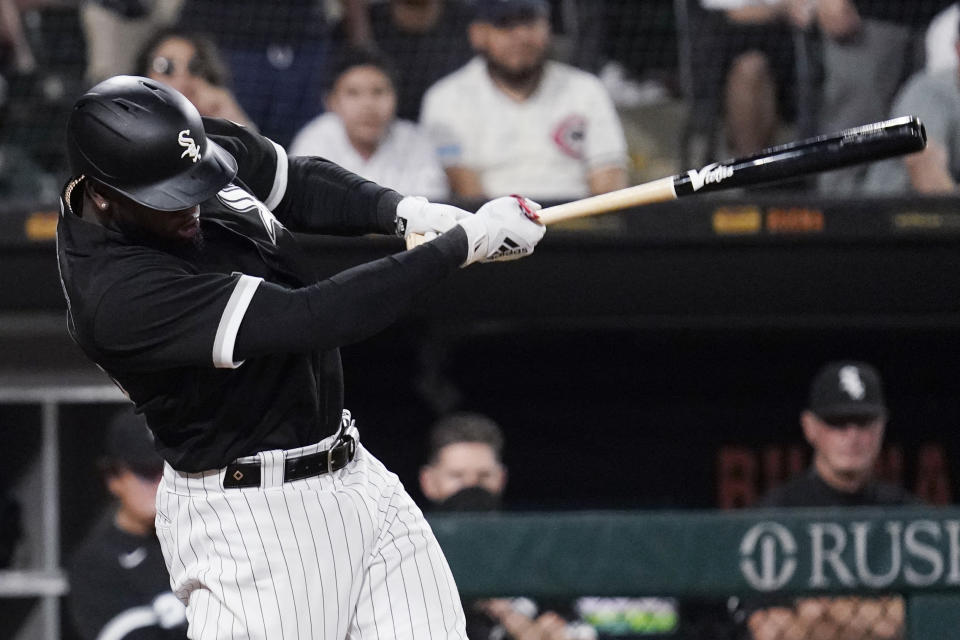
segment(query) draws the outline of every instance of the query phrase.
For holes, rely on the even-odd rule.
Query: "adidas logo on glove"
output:
[[[540,205],[527,199],[513,196],[508,196],[495,199],[483,205],[476,214],[467,219],[459,221],[460,226],[466,231],[468,240],[468,255],[462,266],[466,266],[475,262],[503,261],[517,259],[532,253],[535,246],[545,233],[545,227],[536,220],[536,210],[540,209]]]

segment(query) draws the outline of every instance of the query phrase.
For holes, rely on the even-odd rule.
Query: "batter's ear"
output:
[[[101,211],[105,211],[109,207],[110,201],[106,195],[98,187],[93,181],[89,179],[85,181],[85,191],[87,196],[93,203],[96,208]]]

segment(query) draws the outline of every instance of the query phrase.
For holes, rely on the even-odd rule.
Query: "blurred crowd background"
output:
[[[935,144],[921,177],[891,166],[832,174],[817,181],[801,181],[783,188],[817,189],[829,194],[943,192],[954,170],[951,118],[936,111],[955,107],[956,7],[944,0],[825,0],[551,0],[549,57],[567,63],[598,77],[622,119],[632,183],[795,138],[878,120],[905,109],[924,111]],[[0,17],[3,180],[0,197],[51,200],[66,174],[59,133],[71,102],[94,82],[116,73],[139,73],[165,79],[191,97],[203,111],[252,124],[284,146],[326,109],[344,52],[356,48],[379,51],[387,61],[396,101],[392,116],[430,128],[435,116],[420,113],[424,94],[438,80],[463,66],[478,51],[469,34],[473,0],[309,0],[282,2],[192,0],[4,0]],[[455,183],[452,195],[475,195]],[[565,194],[560,183],[555,193],[529,194],[542,197]],[[444,194],[444,187],[433,185],[433,194]]]

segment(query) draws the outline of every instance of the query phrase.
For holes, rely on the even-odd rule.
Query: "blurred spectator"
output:
[[[607,35],[605,31],[606,23],[604,14],[610,10],[610,2],[598,2],[594,0],[548,0],[551,8],[552,40],[552,55],[557,59],[593,73],[599,72],[602,60],[602,51]]]
[[[922,31],[937,12],[950,4],[952,0],[893,1],[889,0],[817,0],[816,17],[823,39],[824,82],[820,129],[826,133],[883,119],[889,111],[893,98],[904,80],[919,67]],[[868,167],[862,166],[821,174],[818,179],[818,189],[829,195],[849,194],[860,190]]]
[[[741,156],[754,153],[773,144],[782,124],[796,116],[794,40],[793,29],[809,27],[812,15],[805,0],[777,0],[761,3],[744,0],[701,0],[702,7],[708,10],[703,17],[702,36],[693,41],[695,61],[693,67],[695,86],[709,97],[711,109],[715,109],[721,102],[728,151],[730,155]]]
[[[504,438],[498,425],[486,416],[473,413],[455,413],[441,419],[432,427],[429,438],[429,458],[420,473],[420,486],[423,493],[437,511],[487,511],[499,509],[508,474],[501,460]],[[516,640],[589,640],[597,636],[592,628],[582,623],[568,623],[554,611],[538,613],[537,605],[527,598],[489,599],[464,604],[467,621],[468,640],[500,640],[507,637]]]
[[[757,504],[762,507],[819,507],[915,504],[916,499],[898,486],[877,481],[874,477],[874,468],[881,450],[887,419],[887,412],[879,373],[870,365],[862,362],[840,361],[826,364],[817,374],[811,384],[808,407],[801,413],[801,424],[805,438],[813,448],[813,462],[809,472],[772,491]],[[904,602],[899,596],[881,597],[844,596],[770,600],[748,606],[747,624],[755,640],[816,637],[824,640],[902,638],[904,622]]]
[[[239,105],[230,89],[231,81],[229,71],[219,54],[213,41],[205,35],[186,31],[176,26],[160,30],[147,41],[137,56],[135,74],[147,77],[166,84],[183,93],[197,108],[201,115],[225,118],[247,126],[254,125]]]
[[[369,49],[350,49],[342,55],[333,74],[333,86],[324,100],[328,111],[310,122],[296,135],[289,149],[291,155],[305,155],[322,156],[368,179],[408,195],[424,196],[432,200],[444,200],[449,194],[445,175],[437,160],[429,140],[414,123],[396,118],[397,97],[393,71],[383,56]]]
[[[370,24],[376,46],[389,57],[395,68],[402,71],[397,80],[398,107],[396,112],[400,118],[415,121],[419,119],[423,95],[432,84],[460,67],[469,60],[472,54],[466,34],[472,12],[462,0],[391,0],[370,6]]]
[[[587,41],[597,38],[599,47],[594,53],[588,45],[586,54],[582,54],[580,42],[576,43],[578,55],[572,61],[582,68],[597,72],[618,109],[630,109],[663,102],[681,93],[681,79],[678,70],[678,21],[673,0],[647,0],[641,3],[623,2],[588,3],[581,0],[576,3],[579,21],[583,15],[589,23],[580,28]],[[592,25],[588,24],[598,20],[600,24]]]
[[[433,140],[455,196],[474,199],[520,193],[546,200],[574,199],[626,186],[626,144],[619,119],[609,95],[595,76],[565,64],[546,60],[551,33],[546,0],[478,0],[476,17],[469,27],[470,44],[480,54],[459,70],[432,86],[425,96],[421,120]]]
[[[185,0],[179,21],[193,30],[213,35],[232,72],[234,92],[240,105],[261,132],[283,146],[288,145],[296,132],[322,108],[322,88],[325,83],[331,53],[334,49],[333,30],[335,23],[328,16],[323,3],[313,0]],[[369,26],[365,21],[365,0],[339,0],[349,42],[368,39]]]
[[[960,77],[957,66],[936,72],[922,71],[913,76],[899,93],[891,110],[892,115],[917,115],[924,122],[928,137],[927,148],[918,153],[875,163],[869,167],[864,186],[865,192],[878,194],[913,193],[933,195],[955,193],[960,176]],[[960,42],[954,40],[954,57],[960,56]]]
[[[143,418],[134,414],[131,408],[119,412],[109,425],[105,457],[100,461],[106,487],[116,500],[116,507],[110,518],[99,523],[78,549],[69,567],[70,590],[68,604],[76,629],[85,640],[108,638],[118,640],[169,640],[186,638],[185,608],[170,590],[170,583],[154,524],[156,513],[156,494],[162,471],[162,460],[154,448],[152,437]]]
[[[16,127],[11,126],[10,113],[12,98],[8,100],[8,86],[5,80],[0,76],[0,131],[4,131],[6,135],[0,137],[0,199],[34,203],[55,203],[60,187],[56,178],[43,166],[33,148],[29,148],[29,139],[18,139],[10,134],[21,133]],[[38,114],[34,114],[34,119],[38,120]]]
[[[948,69],[955,69],[958,65],[956,50],[958,22],[960,24],[960,6],[955,2],[939,13],[932,19],[925,35],[925,71],[932,73]]]
[[[136,56],[144,41],[159,28],[173,24],[184,0],[83,0],[80,5],[80,15],[87,47],[87,60],[86,81],[91,85],[114,75],[132,73]]]
[[[596,6],[593,11],[599,11],[602,24],[600,30],[600,56],[605,68],[611,64],[620,67],[623,77],[635,79],[655,79],[672,83],[671,91],[677,92],[677,33],[678,25],[674,0],[646,0],[642,3],[632,2],[615,2],[589,3]],[[583,6],[586,2],[579,2],[578,7]]]
[[[3,44],[5,51],[5,68],[17,74],[28,74],[34,72],[37,66],[37,61],[24,29],[22,15],[23,11],[49,4],[51,0],[0,0],[0,40]]]

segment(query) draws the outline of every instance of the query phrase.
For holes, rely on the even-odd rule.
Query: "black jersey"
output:
[[[808,472],[772,490],[758,502],[757,507],[844,507],[867,506],[890,506],[919,504],[918,500],[903,488],[893,484],[876,481],[872,481],[856,492],[845,492],[837,490],[826,483],[812,467]]]
[[[917,498],[901,487],[890,483],[871,481],[856,492],[846,492],[837,490],[825,482],[812,466],[807,472],[770,491],[754,506],[759,507],[851,507],[874,506],[898,506],[920,504]],[[738,605],[738,609],[734,613],[734,619],[744,624],[755,611],[772,607],[793,607],[794,598],[775,593],[766,595],[751,597]]]
[[[306,255],[290,231],[343,234],[393,233],[396,206],[402,196],[319,158],[288,158],[282,148],[263,137],[226,120],[203,119],[207,134],[237,159],[238,178],[200,206],[201,243],[165,244],[147,237],[131,237],[81,217],[82,191],[72,180],[64,191],[57,233],[59,266],[68,306],[68,327],[77,344],[127,392],[154,432],[159,452],[178,471],[195,472],[222,467],[237,458],[270,449],[287,449],[312,444],[336,431],[341,419],[343,387],[338,347],[366,338],[390,324],[427,287],[455,271],[466,258],[466,235],[459,227],[420,248],[371,262],[317,282]]]
[[[93,640],[109,627],[110,632],[102,636],[126,640],[178,640],[186,638],[186,617],[183,605],[170,590],[169,575],[165,567],[157,535],[138,536],[120,530],[112,521],[101,522],[76,552],[68,569],[70,587],[68,606],[75,628],[84,639]]]

